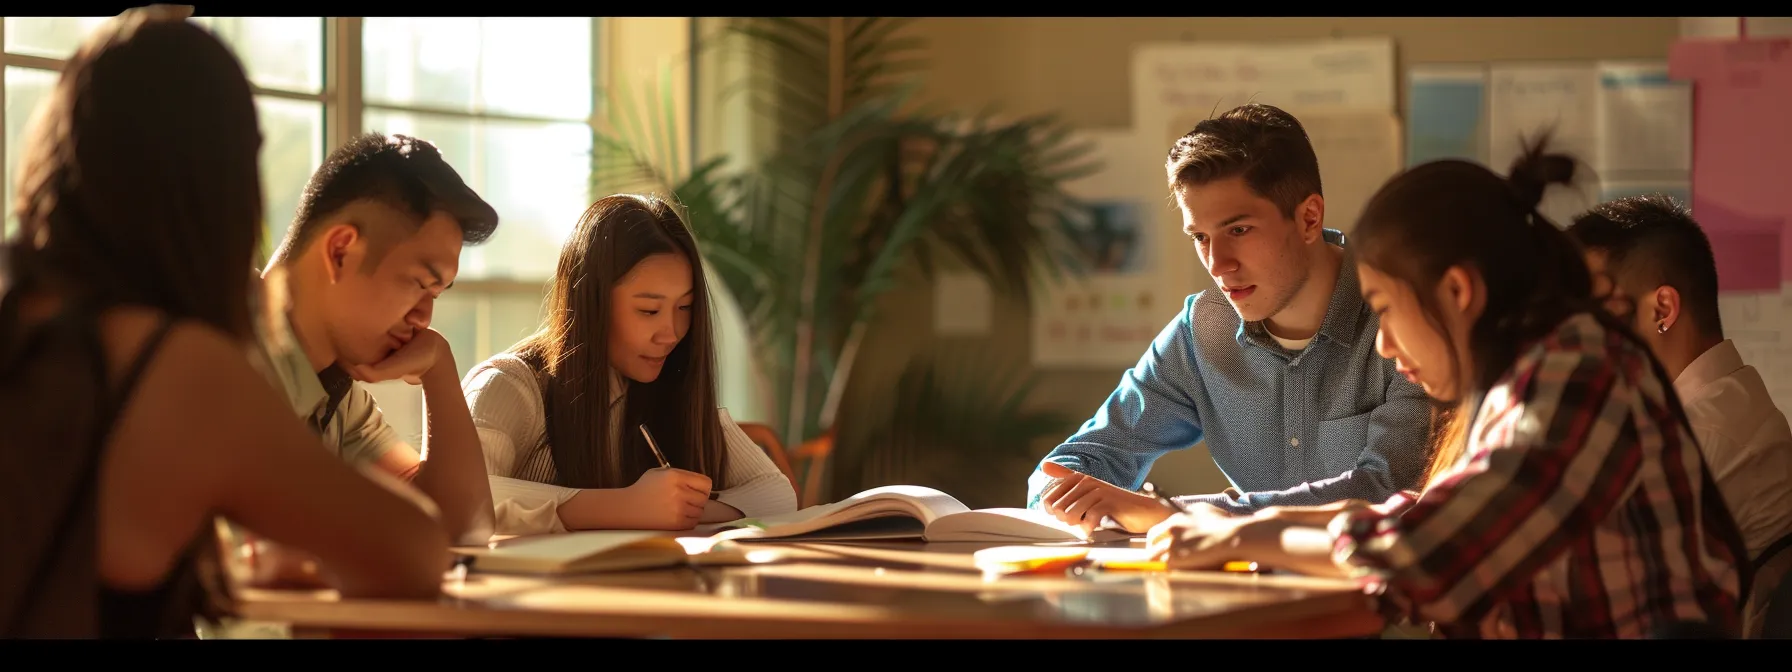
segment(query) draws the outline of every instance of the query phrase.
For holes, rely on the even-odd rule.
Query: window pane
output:
[[[210,29],[236,53],[254,83],[264,88],[309,93],[321,93],[323,86],[323,17],[194,17],[193,21]],[[69,58],[85,37],[110,17],[7,17],[5,23],[6,52],[60,59]]]
[[[460,277],[471,279],[509,278],[544,281],[552,276],[560,246],[588,204],[592,132],[585,123],[516,122],[370,109],[364,113],[364,126],[368,131],[412,135],[435,143],[455,170],[500,213],[500,224],[494,236],[486,244],[467,247],[462,253]]]
[[[256,102],[264,141],[260,161],[264,194],[264,207],[267,230],[264,253],[269,251],[288,226],[305,183],[322,160],[323,140],[323,104],[259,96]],[[16,216],[12,208],[16,165],[22,148],[23,132],[36,107],[54,86],[58,73],[10,66],[6,73],[6,152],[5,183],[6,230],[9,235],[16,224]]]
[[[259,95],[256,102],[263,141],[260,158],[264,196],[264,219],[267,227],[263,247],[263,261],[288,229],[304,187],[314,170],[322,163],[324,142],[324,112],[322,104]]]
[[[5,73],[5,159],[4,180],[5,236],[10,238],[17,225],[14,201],[15,168],[21,154],[24,131],[38,106],[48,95],[57,81],[58,72],[17,67],[7,67]],[[8,19],[9,27],[12,20]]]
[[[573,17],[505,18],[366,17],[363,24],[364,99],[373,104],[583,120],[591,114],[593,88],[591,47],[593,19]]]
[[[545,287],[540,291],[518,292],[494,292],[490,294],[491,317],[489,326],[488,341],[494,353],[508,350],[518,342],[539,330],[544,313]]]
[[[323,87],[323,19],[319,17],[195,17],[193,21],[209,28],[234,51],[254,83],[262,88],[307,93],[320,93]]]
[[[443,336],[449,345],[458,369],[458,374],[463,378],[476,365],[483,361],[489,354],[479,352],[479,325],[477,319],[477,305],[481,297],[480,293],[461,290],[449,289],[435,303],[431,323],[431,327]]]
[[[6,17],[4,34],[6,52],[58,59],[65,59],[71,56],[86,36],[110,17]]]

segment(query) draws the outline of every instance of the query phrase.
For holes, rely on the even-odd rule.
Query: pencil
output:
[[[670,469],[671,465],[659,448],[645,424],[640,424],[639,429],[645,439],[648,446],[662,467]]]

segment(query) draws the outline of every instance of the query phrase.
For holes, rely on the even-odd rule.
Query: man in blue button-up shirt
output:
[[[1171,512],[1151,497],[1138,493],[1152,464],[1165,453],[1205,441],[1219,468],[1234,485],[1227,492],[1183,498],[1183,504],[1206,503],[1238,515],[1270,506],[1317,505],[1353,499],[1379,503],[1398,491],[1415,487],[1427,460],[1432,408],[1422,390],[1375,351],[1378,320],[1363,301],[1342,232],[1323,228],[1324,205],[1316,156],[1298,120],[1276,107],[1251,103],[1200,123],[1172,148],[1166,166],[1171,190],[1183,212],[1183,228],[1217,288],[1191,296],[1089,422],[1047,456],[1029,480],[1029,503],[1071,523],[1093,528],[1107,517],[1132,532],[1144,532]]]

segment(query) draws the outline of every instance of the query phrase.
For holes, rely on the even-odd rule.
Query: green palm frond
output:
[[[608,191],[651,190],[680,202],[712,269],[745,314],[760,371],[769,377],[785,444],[797,445],[832,425],[860,345],[880,303],[913,264],[927,278],[947,259],[978,274],[1004,295],[1025,301],[1038,286],[1080,263],[1066,231],[1081,207],[1060,186],[1099,167],[1087,160],[1090,147],[1072,143],[1070,129],[1052,115],[1011,120],[935,113],[918,104],[916,73],[925,43],[902,30],[911,19],[758,17],[732,20],[719,39],[740,48],[733,54],[766,64],[725,88],[776,129],[774,146],[761,156],[714,159],[690,167],[677,139],[670,67],[646,83],[617,82],[605,94],[605,118],[594,147],[593,183]],[[938,422],[908,423],[897,451],[938,447],[960,431],[956,445],[997,445],[1008,432],[1035,433],[1058,419],[1029,416],[1013,408],[977,406],[977,399],[1019,400],[1028,386],[995,375],[958,376],[931,359],[928,368],[913,369],[898,382],[899,417],[936,413]],[[1003,417],[994,430],[971,420]],[[988,388],[1006,379],[1013,388]]]

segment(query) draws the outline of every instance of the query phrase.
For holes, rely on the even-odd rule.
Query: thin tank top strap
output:
[[[112,395],[112,403],[106,415],[101,418],[100,426],[108,428],[131,395],[145,369],[176,322],[172,317],[164,316],[151,334],[145,339],[136,356],[121,378]]]

